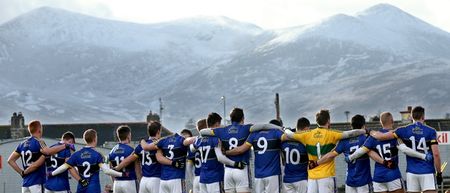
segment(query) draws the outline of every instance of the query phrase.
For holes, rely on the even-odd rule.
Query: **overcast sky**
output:
[[[223,15],[241,21],[250,22],[267,29],[290,27],[304,24],[314,22],[338,13],[350,14],[351,15],[366,8],[379,3],[388,3],[398,7],[440,28],[450,32],[450,0],[395,0],[389,1],[367,0],[0,0],[0,24],[30,10],[43,6],[48,6],[65,9],[104,18],[141,23],[152,23],[177,19],[201,15],[207,15],[216,16]]]

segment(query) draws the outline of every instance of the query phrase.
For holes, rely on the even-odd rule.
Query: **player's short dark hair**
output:
[[[221,124],[220,123],[222,120],[221,116],[217,113],[213,112],[209,114],[208,113],[207,122],[207,126],[210,127],[215,124],[217,123]]]
[[[282,121],[275,119],[272,120],[268,123],[272,124],[282,127],[283,127],[283,125]]]
[[[233,108],[231,112],[230,113],[230,118],[232,122],[241,122],[244,118],[244,114],[243,109],[239,108]]]
[[[425,113],[425,109],[424,108],[420,106],[418,106],[414,107],[411,111],[411,113],[413,120],[419,120],[423,118],[424,118]]]
[[[94,141],[97,136],[97,132],[93,129],[89,129],[85,131],[83,135],[83,137],[86,142],[86,143],[90,143],[94,142]]]
[[[353,129],[359,129],[363,128],[363,127],[366,123],[364,116],[358,114],[354,116],[353,116],[351,120],[351,125]]]
[[[303,129],[307,127],[310,127],[310,122],[307,118],[303,117],[302,117],[297,120],[297,124],[296,128],[299,130]]]
[[[63,140],[68,140],[72,139],[75,144],[75,137],[73,133],[69,131],[68,131],[64,133],[63,134],[61,138]]]
[[[329,110],[321,109],[323,110],[321,110],[317,113],[316,114],[316,121],[319,126],[324,126],[328,122],[330,121],[330,117]]]
[[[125,125],[121,125],[117,128],[116,133],[116,134],[119,140],[121,141],[126,140],[126,139],[131,132],[131,128],[129,126]]]
[[[203,129],[207,128],[207,124],[206,119],[201,119],[197,121],[197,128],[199,131]]]
[[[159,122],[155,121],[153,121],[149,123],[147,127],[147,131],[149,136],[152,137],[156,136],[156,134],[160,131],[162,126]]]
[[[187,134],[190,138],[191,137],[193,136],[192,132],[188,129],[184,129],[179,133],[183,134]]]

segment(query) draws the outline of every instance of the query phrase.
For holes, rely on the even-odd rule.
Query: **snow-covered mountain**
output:
[[[38,9],[18,17],[0,26],[0,110],[0,122],[6,123],[12,111],[23,111],[28,118],[40,118],[47,122],[68,122],[129,120],[142,120],[148,110],[157,108],[157,98],[163,97],[166,107],[164,118],[168,125],[178,129],[190,118],[198,118],[212,111],[223,112],[219,97],[226,95],[228,109],[234,106],[245,107],[247,120],[254,121],[266,121],[273,117],[273,92],[281,93],[282,114],[286,122],[291,125],[301,115],[313,118],[313,113],[321,108],[330,108],[336,120],[343,120],[345,110],[370,115],[386,110],[396,112],[408,105],[425,105],[431,117],[440,117],[450,110],[449,95],[450,87],[450,34],[390,5],[380,3],[354,15],[339,14],[312,24],[276,30],[264,30],[252,24],[240,22],[224,17],[197,17],[156,24],[136,24],[102,19],[47,7]]]

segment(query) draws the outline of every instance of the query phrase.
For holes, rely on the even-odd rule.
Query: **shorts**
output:
[[[336,193],[337,191],[336,186],[336,182],[335,177],[327,177],[329,178],[315,179],[308,179],[308,193]]]
[[[239,169],[235,168],[225,167],[224,178],[224,187],[226,192],[251,192],[252,186],[250,168],[247,164],[244,169]]]
[[[186,193],[185,183],[184,179],[174,179],[170,180],[161,180],[160,182],[160,186],[159,193]]]
[[[437,190],[435,183],[436,185],[436,183],[434,174],[415,174],[406,172],[406,181],[407,191],[410,192],[420,192],[432,190]]]
[[[401,178],[388,182],[383,183],[377,182],[373,182],[373,186],[374,192],[382,192],[393,191],[401,189],[403,189],[403,183]]]
[[[273,175],[275,176],[271,176],[263,178],[255,178],[255,192],[260,193],[279,193],[281,190],[281,186],[280,188],[281,182],[280,184],[281,179],[280,175]]]
[[[290,183],[283,183],[284,192],[287,193],[307,193],[307,187],[308,183],[307,180],[303,180],[301,181]]]

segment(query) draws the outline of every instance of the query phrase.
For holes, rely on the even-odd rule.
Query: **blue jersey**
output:
[[[188,152],[188,156],[187,157],[188,161],[192,162],[194,166],[194,175],[196,176],[200,176],[201,164],[200,152],[198,151],[196,151],[192,152],[189,148]]]
[[[271,130],[255,132],[250,134],[246,142],[247,145],[253,146],[255,157],[255,178],[263,178],[275,175],[281,175],[280,162],[280,151],[281,139],[283,132],[276,129]]]
[[[184,162],[186,161],[187,153],[188,148],[187,147],[183,145],[183,141],[186,139],[178,134],[174,134],[174,135],[169,136],[162,139],[158,141],[157,146],[158,148],[162,150],[164,156],[169,159],[173,161],[177,161],[178,160]],[[184,179],[185,177],[185,169],[176,168],[170,165],[162,165],[161,174],[161,180]]]
[[[44,155],[41,153],[41,149],[45,144],[41,141],[37,139],[34,137],[29,137],[21,143],[18,146],[15,151],[17,153],[21,156],[22,164],[24,170],[30,166],[40,158],[40,157]],[[43,165],[33,172],[23,177],[23,181],[22,186],[24,187],[28,187],[39,184],[44,184],[45,180],[46,173],[45,172],[45,166]]]
[[[226,150],[230,150],[244,144],[250,133],[250,129],[251,125],[242,125],[236,122],[233,122],[232,124],[226,127],[222,128],[218,128],[213,130],[215,135],[216,136],[221,140],[223,148]],[[242,161],[248,164],[249,162],[250,151],[248,151],[240,155],[232,156],[228,156],[229,158],[230,159],[236,162]],[[228,167],[233,167],[231,166],[225,166]]]
[[[347,172],[346,184],[351,187],[358,187],[366,185],[372,182],[371,172],[370,167],[370,160],[368,155],[364,153],[364,155],[355,161],[355,163],[348,163]],[[366,135],[362,135],[353,138],[345,139],[340,141],[334,151],[338,154],[344,153],[346,155],[350,155],[356,151],[359,148],[364,145],[366,139]]]
[[[141,163],[142,171],[142,175],[145,177],[155,177],[160,178],[161,176],[161,165],[158,161],[157,163],[156,154],[157,150],[151,151],[144,151],[141,145],[140,144],[135,148],[134,155],[140,159]],[[153,139],[149,139],[145,141],[149,144],[153,143]]]
[[[218,161],[215,151],[215,147],[219,147],[219,139],[216,137],[202,137],[197,139],[194,146],[200,153],[201,162],[200,183],[208,184],[223,181],[224,175],[224,165]]]
[[[432,128],[419,122],[417,122],[407,126],[398,128],[394,133],[399,138],[410,148],[421,153],[425,153],[432,152],[431,145],[433,144],[437,144],[436,131]],[[405,171],[415,174],[424,174],[435,173],[434,161],[428,162],[415,157],[406,156],[407,164],[407,170]]]
[[[118,165],[126,158],[134,152],[133,148],[127,144],[119,143],[113,148],[109,154],[108,159],[112,166],[115,167]],[[130,180],[137,180],[136,176],[135,167],[134,163],[127,165],[127,167],[123,168],[121,172],[128,173],[128,177],[115,177],[115,180],[121,181],[125,180],[129,181]]]
[[[396,166],[392,169],[387,168],[381,164],[375,162],[375,167],[374,172],[373,181],[381,183],[389,182],[397,179],[401,178],[401,174],[398,165],[398,157],[397,140],[395,139],[383,141],[379,141],[372,137],[368,137],[368,138],[364,144],[364,148],[365,147],[378,153],[382,159],[389,161],[390,160],[394,162]],[[385,133],[389,131],[381,128],[380,132]]]
[[[73,154],[66,163],[67,164],[72,167],[77,167],[78,173],[82,179],[85,179],[89,181],[89,185],[83,188],[80,184],[78,184],[77,193],[100,193],[101,189],[99,176],[99,172],[101,165],[104,161],[102,154],[98,152],[92,147],[85,146],[81,149]]]
[[[285,160],[285,164],[283,180],[284,183],[292,183],[304,180],[306,180],[308,176],[307,174],[308,160],[308,155],[306,149],[304,145],[296,141],[286,141],[281,144]]]
[[[46,189],[53,191],[70,191],[70,187],[69,180],[68,171],[66,171],[56,176],[48,177],[44,185]],[[46,157],[46,165],[47,173],[51,173],[52,172],[65,163],[66,159],[70,157],[71,155],[71,150],[69,149],[65,149],[53,155]],[[64,144],[59,142],[51,146],[52,147],[61,145]]]

